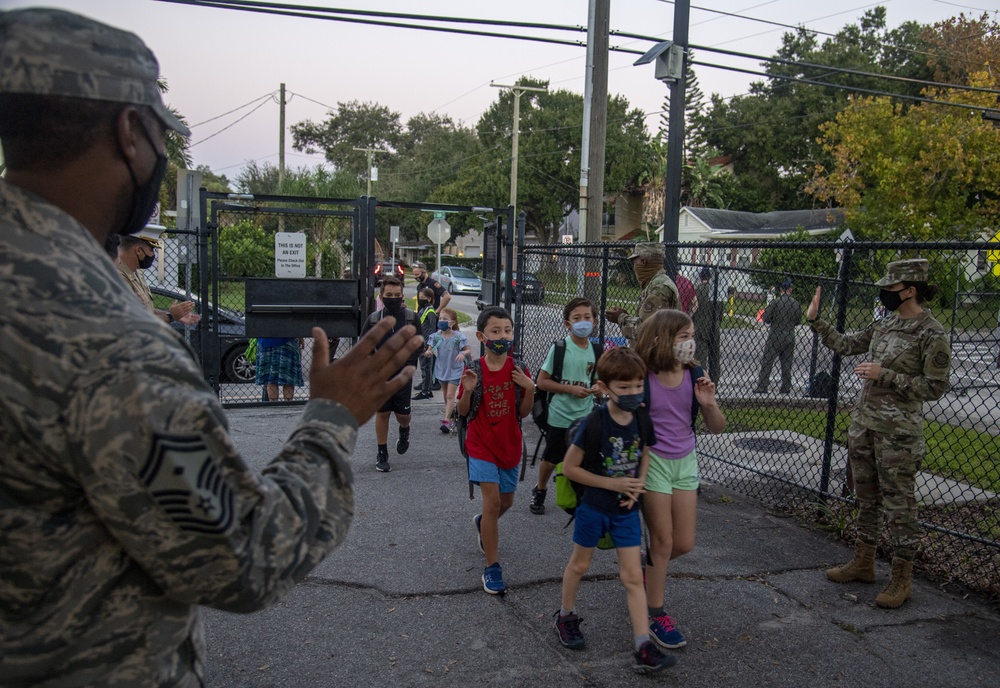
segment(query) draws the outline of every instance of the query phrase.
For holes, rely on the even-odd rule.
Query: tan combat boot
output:
[[[912,562],[898,558],[893,558],[890,582],[886,587],[876,598],[876,603],[878,607],[893,609],[900,607],[911,596],[911,584]]]
[[[853,559],[847,563],[827,570],[826,574],[829,580],[840,583],[858,581],[870,583],[875,581],[875,560],[876,546],[857,539],[855,553]]]

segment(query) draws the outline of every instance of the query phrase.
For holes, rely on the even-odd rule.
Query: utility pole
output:
[[[278,189],[280,194],[283,190],[283,185],[285,174],[285,107],[286,103],[285,94],[285,83],[281,83],[279,90],[279,140],[278,163]]]
[[[370,148],[362,148],[354,147],[353,150],[367,153],[367,189],[366,194],[369,198],[371,195],[372,169],[373,155],[375,153],[389,153],[390,151],[383,150],[369,147]]]
[[[516,212],[518,161],[519,121],[519,102],[522,94],[529,91],[536,92],[547,92],[547,88],[513,85],[503,85],[490,82],[492,87],[511,89],[514,95],[512,146],[511,180],[510,185],[510,205],[514,207]]]
[[[680,48],[682,58],[678,77],[669,84],[670,94],[667,164],[665,184],[665,199],[663,240],[665,247],[664,267],[669,277],[674,278],[679,267],[676,243],[679,237],[679,223],[681,178],[683,162],[685,131],[685,107],[686,77],[688,58],[690,0],[676,0],[673,24],[673,44]]]
[[[580,237],[583,242],[600,242],[603,216],[603,194],[605,159],[606,130],[610,0],[590,0],[589,11],[584,113],[584,132],[581,153],[580,226]]]

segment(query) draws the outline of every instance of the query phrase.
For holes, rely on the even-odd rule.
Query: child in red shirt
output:
[[[505,309],[496,306],[484,308],[477,321],[477,339],[485,345],[487,354],[464,370],[458,392],[457,410],[460,415],[469,417],[466,447],[469,458],[470,481],[479,484],[483,500],[482,513],[474,517],[479,546],[486,558],[487,565],[482,576],[484,590],[492,595],[506,591],[498,558],[498,520],[512,505],[517,484],[522,448],[522,438],[519,420],[530,413],[534,397],[534,384],[527,369],[519,367],[509,355],[513,342],[513,321]],[[473,408],[473,396],[478,396],[479,403]],[[481,383],[480,393],[473,394]]]

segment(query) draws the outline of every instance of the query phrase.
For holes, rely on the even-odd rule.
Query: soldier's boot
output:
[[[828,569],[826,573],[829,580],[839,583],[846,583],[856,581],[868,583],[875,582],[875,559],[876,547],[857,539],[854,557],[848,562],[842,565]]]
[[[911,584],[912,562],[899,558],[893,558],[890,582],[886,587],[876,598],[876,603],[878,607],[893,609],[900,607],[911,596]]]

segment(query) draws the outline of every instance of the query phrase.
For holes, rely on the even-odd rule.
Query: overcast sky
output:
[[[419,112],[437,112],[472,127],[498,95],[490,81],[510,84],[523,74],[550,81],[550,87],[584,93],[585,49],[578,47],[259,14],[144,0],[0,0],[3,9],[41,4],[75,11],[138,34],[155,53],[171,89],[166,98],[192,125],[192,153],[194,161],[233,178],[248,160],[277,163],[278,137],[277,87],[284,82],[289,93],[285,116],[288,125],[307,119],[319,121],[340,101],[374,101],[401,113],[403,120]],[[890,28],[909,20],[931,23],[964,13],[975,16],[1000,9],[999,0],[886,0],[878,4],[855,0],[828,0],[818,3],[795,0],[694,0],[693,5],[743,15],[749,18],[727,17],[692,7],[689,43],[767,56],[775,52],[786,29],[753,19],[796,25],[831,33],[858,19],[868,7],[886,6]],[[587,26],[587,0],[508,0],[504,2],[473,0],[300,0],[298,4],[394,12]],[[636,54],[610,54],[609,92],[622,95],[647,114],[647,127],[655,132],[666,88],[653,78],[653,66],[632,67]],[[659,0],[612,0],[610,25],[613,30],[671,39],[674,6]],[[701,66],[695,70],[703,91],[729,96],[745,92],[753,77]],[[486,30],[586,41],[586,34],[482,27]],[[760,71],[758,62],[699,52],[695,58]],[[316,165],[323,157],[298,154],[286,138],[287,166]],[[645,51],[651,43],[614,37],[611,44]]]

